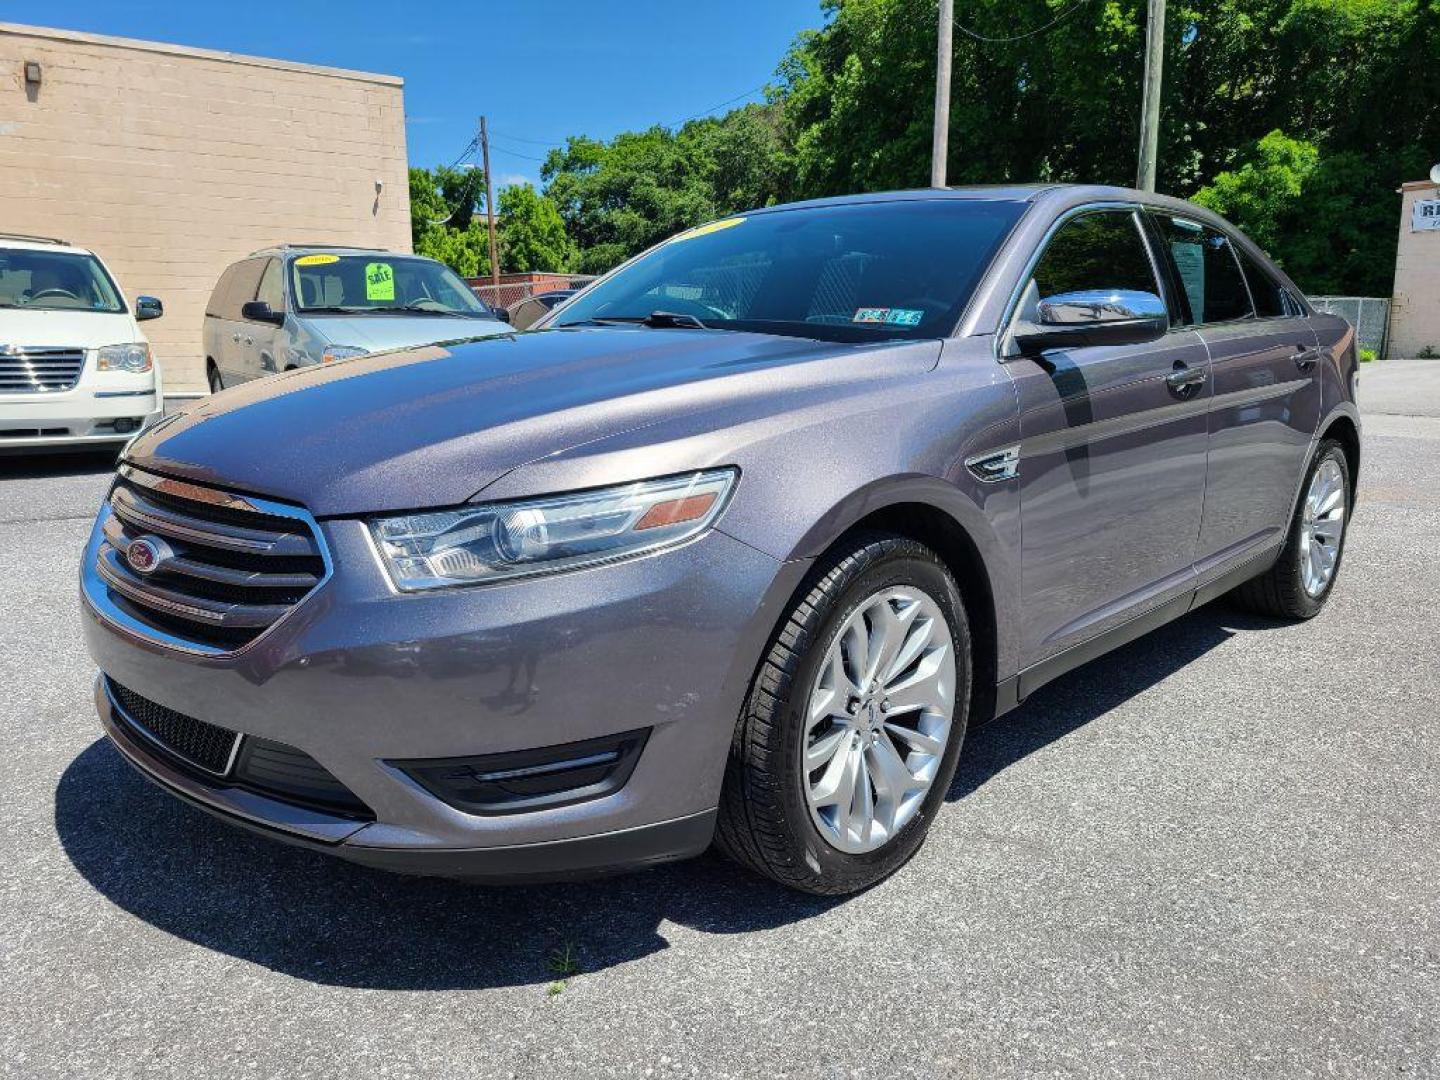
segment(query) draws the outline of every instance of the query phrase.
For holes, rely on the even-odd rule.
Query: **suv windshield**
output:
[[[0,307],[121,313],[125,310],[119,291],[98,260],[90,254],[22,249],[0,249]]]
[[[843,341],[941,337],[952,333],[980,278],[1024,208],[1024,203],[998,200],[918,199],[812,207],[728,218],[679,234],[581,295],[562,311],[557,326],[613,321],[642,321],[658,312],[679,319],[650,319],[649,325],[686,326],[752,331]]]
[[[372,314],[387,313],[457,315],[479,318],[494,317],[456,273],[437,261],[378,252],[346,255],[315,253],[298,256],[291,261],[292,289],[297,311],[342,311],[347,314]]]

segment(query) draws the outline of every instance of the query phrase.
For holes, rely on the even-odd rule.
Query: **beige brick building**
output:
[[[1429,214],[1425,205],[1440,201],[1440,186],[1430,181],[1406,183],[1401,190],[1402,206],[1391,319],[1389,355],[1399,357],[1414,356],[1427,348],[1440,352],[1440,228],[1432,206]],[[1416,203],[1422,204],[1418,214]]]
[[[254,249],[280,242],[334,242],[410,251],[409,210],[402,79],[157,43],[0,23],[0,230],[56,236],[99,252],[129,296],[151,293],[165,302],[166,316],[144,325],[163,367],[168,392],[204,388],[201,335],[204,303],[224,267]],[[26,80],[26,62],[38,63],[40,82]]]

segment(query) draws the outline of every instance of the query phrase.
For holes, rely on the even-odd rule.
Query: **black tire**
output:
[[[217,393],[224,389],[223,380],[217,368],[213,363],[207,364],[207,380],[211,394]]]
[[[808,585],[776,634],[756,674],[733,739],[720,804],[716,841],[737,862],[790,887],[817,894],[847,894],[875,884],[903,865],[919,847],[952,781],[967,726],[972,666],[968,623],[955,580],[935,553],[917,541],[889,534],[872,533],[858,536],[823,559],[808,578]],[[872,851],[852,855],[830,845],[812,820],[802,782],[803,714],[811,688],[833,640],[857,606],[878,591],[897,584],[920,588],[937,603],[950,626],[956,666],[955,701],[948,743],[920,811],[884,845]]]
[[[1353,495],[1353,491],[1348,460],[1341,444],[1334,440],[1323,440],[1319,446],[1306,472],[1284,545],[1276,561],[1267,571],[1237,587],[1229,596],[1237,605],[1255,613],[1275,618],[1304,620],[1314,617],[1322,610],[1338,578],[1343,560]],[[1338,463],[1344,486],[1343,502],[1346,508],[1335,565],[1329,581],[1318,595],[1311,595],[1303,584],[1301,568],[1303,522],[1307,493],[1316,473],[1327,459]]]

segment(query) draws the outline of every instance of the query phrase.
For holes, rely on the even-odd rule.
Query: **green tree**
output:
[[[539,193],[529,184],[517,184],[501,189],[497,201],[500,223],[499,232],[501,266],[508,272],[545,271],[568,271],[575,259],[575,248],[566,232],[565,225],[555,204],[551,199]]]
[[[476,216],[476,207],[484,192],[484,173],[478,169],[465,170],[443,167],[432,170],[412,166],[409,170],[412,242],[414,253],[444,262],[465,278],[489,274],[488,238],[485,228]]]

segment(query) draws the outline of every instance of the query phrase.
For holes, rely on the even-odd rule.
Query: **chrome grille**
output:
[[[80,376],[85,360],[84,350],[77,348],[19,348],[0,346],[0,393],[45,393],[66,391],[74,387]]]
[[[101,520],[94,571],[110,605],[160,638],[207,651],[232,651],[249,643],[277,622],[325,579],[328,569],[322,542],[304,511],[122,466]],[[128,552],[143,539],[154,564],[147,573],[138,571]]]

